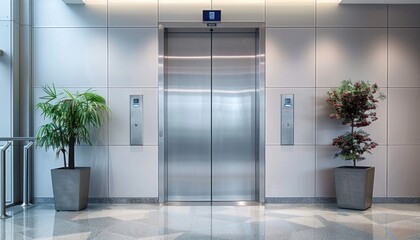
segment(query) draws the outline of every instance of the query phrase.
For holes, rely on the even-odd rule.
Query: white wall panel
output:
[[[66,4],[61,0],[37,0],[33,2],[33,9],[34,27],[107,27],[107,0],[85,0],[85,5],[75,4]]]
[[[62,158],[56,160],[56,155],[54,151],[51,150],[47,152],[42,148],[36,148],[34,151],[34,156],[33,160],[34,164],[34,171],[33,169],[34,177],[34,197],[53,197],[53,194],[51,178],[51,169],[55,168],[59,168],[64,166]]]
[[[0,0],[0,7],[1,5],[0,12],[0,21],[3,20],[11,20],[12,16],[11,15],[11,0]]]
[[[324,0],[317,0],[317,5],[316,7],[317,11],[316,16],[317,20],[316,21],[318,27],[386,27],[387,23],[387,5],[371,5],[367,4],[353,5],[339,5],[338,1]]]
[[[315,26],[315,0],[301,0],[297,1],[283,0],[266,0],[266,27],[313,27]]]
[[[103,119],[103,126],[99,129],[92,129],[90,134],[92,145],[99,146],[103,146],[108,145],[108,129],[109,119]],[[49,122],[49,119],[45,119],[41,115],[41,111],[35,108],[34,113],[34,131],[33,136],[36,136],[37,131],[40,126]],[[34,88],[34,106],[41,101],[39,98],[46,95],[42,88]],[[95,92],[103,97],[107,99],[107,88],[94,88]],[[85,91],[88,88],[65,88],[72,93]],[[56,88],[57,92],[61,92],[64,88]],[[110,114],[110,118],[114,117],[112,111]],[[109,102],[107,100],[107,105],[110,106]],[[82,145],[88,145],[83,143]]]
[[[222,22],[265,22],[265,0],[228,0],[230,1],[222,0],[212,0],[212,9],[218,10],[222,10]]]
[[[119,146],[110,146],[110,152],[109,187],[110,191],[109,196],[112,197],[158,197],[158,147],[156,146],[141,147]]]
[[[419,80],[420,70],[419,66],[420,60],[420,28],[389,28],[389,87],[420,87],[420,78]]]
[[[315,29],[304,28],[296,29],[285,29],[267,28],[266,33],[266,87],[315,87]]]
[[[159,21],[162,22],[202,22],[202,10],[206,10],[211,9],[211,0],[159,0]]]
[[[389,5],[389,14],[388,18],[389,27],[420,27],[420,4],[412,5],[414,4],[410,4],[408,5]]]
[[[80,166],[81,167],[91,167],[91,174],[89,192],[89,197],[107,197],[108,193],[108,147],[103,147],[77,146],[75,150],[75,163],[76,167]],[[47,151],[43,148],[36,148],[34,151],[34,197],[53,197],[53,194],[51,178],[51,169],[63,167],[64,165],[62,155],[57,160],[55,152],[51,150]]]
[[[316,197],[335,197],[334,169],[334,168],[345,165],[350,165],[350,162],[346,162],[342,160],[338,159],[334,159],[334,155],[337,150],[334,146],[317,146],[316,149]]]
[[[0,136],[11,136],[11,73],[11,32],[12,34],[11,28],[10,21],[0,21],[0,49],[3,50],[4,54],[0,59],[0,101],[1,105],[0,110],[0,127]]]
[[[280,145],[281,133],[280,125],[281,119],[281,94],[294,94],[295,103],[294,110],[294,120],[295,128],[294,137],[295,145],[315,145],[315,88],[266,88],[266,145]]]
[[[109,106],[112,112],[110,123],[110,137],[109,139],[110,145],[129,145],[130,143],[129,121],[130,117],[129,112],[130,106],[129,95],[143,95],[144,112],[143,117],[144,124],[143,127],[143,145],[158,145],[158,101],[157,88],[110,88],[109,93],[110,97]]]
[[[89,197],[108,197],[108,183],[109,185],[108,176],[108,146],[77,146],[75,155],[76,161],[76,166],[85,167],[91,167],[90,180]]]
[[[107,30],[100,28],[34,28],[33,53],[33,60],[34,78],[35,86],[54,83],[58,87],[105,87],[107,83]]]
[[[389,91],[388,102],[389,100],[389,124],[388,128],[389,134],[389,145],[420,145],[420,130],[419,126],[420,118],[419,104],[420,88],[390,88]]]
[[[420,150],[419,146],[389,146],[389,166],[388,170],[389,182],[389,197],[420,197],[420,186],[419,188],[420,176],[419,171],[420,167],[420,163],[419,158],[420,154]]]
[[[108,0],[109,26],[114,27],[157,27],[158,9],[158,0]]]
[[[372,150],[372,154],[365,153],[366,160],[360,161],[357,164],[357,166],[371,166],[375,167],[374,189],[373,194],[374,197],[387,197],[387,179],[388,175],[387,171],[388,159],[387,146],[379,146]]]
[[[315,146],[266,146],[266,197],[315,197]]]
[[[124,28],[111,28],[109,31],[109,86],[114,87],[157,87],[158,69],[158,36],[157,29],[148,28],[150,29]]]
[[[386,86],[387,82],[387,33],[385,28],[381,29],[375,28],[347,28],[335,29],[327,28],[327,29],[317,29],[316,66],[316,80],[317,87],[335,87],[340,85],[341,81],[347,79],[368,81],[372,83],[376,83],[381,87]]]

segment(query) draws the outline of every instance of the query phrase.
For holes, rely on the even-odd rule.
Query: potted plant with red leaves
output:
[[[337,147],[341,150],[335,154],[335,158],[339,157],[347,161],[352,161],[352,166],[344,166],[335,169],[335,179],[337,203],[339,208],[345,208],[363,210],[371,207],[373,190],[374,174],[375,167],[363,167],[357,166],[357,162],[365,159],[364,154],[372,152],[370,151],[379,145],[369,137],[369,134],[359,128],[368,126],[378,119],[376,111],[379,100],[385,99],[385,95],[380,92],[377,84],[373,84],[363,81],[352,82],[351,80],[344,80],[339,88],[328,91],[327,103],[332,106],[335,111],[330,116],[330,118],[341,120],[342,124],[350,127],[350,131],[333,139],[332,145]]]

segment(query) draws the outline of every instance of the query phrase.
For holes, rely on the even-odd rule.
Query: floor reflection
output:
[[[24,210],[17,207],[8,210],[11,218],[0,220],[1,239],[161,239],[169,240],[182,239],[329,239],[420,239],[420,204],[376,204],[370,209],[366,211],[357,211],[337,209],[334,204],[269,204],[265,206],[167,206],[134,204],[126,205],[90,204],[87,210],[76,212],[56,212],[52,205],[40,205]]]

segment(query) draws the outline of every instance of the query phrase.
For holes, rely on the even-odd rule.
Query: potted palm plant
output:
[[[363,81],[352,82],[351,80],[344,80],[339,88],[328,91],[327,103],[332,106],[335,112],[330,115],[330,118],[341,120],[343,125],[350,126],[350,131],[333,139],[332,145],[337,147],[341,150],[334,155],[348,161],[352,161],[352,166],[343,166],[335,169],[335,180],[337,204],[339,208],[345,208],[363,210],[367,209],[371,207],[372,201],[374,177],[374,167],[357,166],[357,162],[365,159],[364,154],[375,148],[378,144],[372,140],[366,132],[360,129],[369,125],[378,119],[376,114],[377,104],[379,101],[385,99],[385,95],[380,92],[377,84],[373,84]]]
[[[56,210],[80,210],[87,207],[90,175],[90,167],[75,167],[75,145],[81,143],[86,143],[91,144],[90,139],[90,131],[91,127],[99,128],[102,124],[102,117],[108,115],[109,109],[106,105],[105,99],[90,89],[83,92],[72,93],[65,89],[58,94],[53,84],[52,88],[46,84],[43,88],[46,95],[40,98],[43,102],[38,103],[36,107],[42,111],[42,116],[50,120],[50,122],[39,127],[36,135],[38,147],[43,147],[47,150],[51,148],[56,151],[57,158],[62,154],[64,165],[62,168],[52,169],[51,172],[55,205]]]

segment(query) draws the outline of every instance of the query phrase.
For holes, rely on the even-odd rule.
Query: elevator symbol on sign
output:
[[[214,21],[215,19],[215,12],[209,12],[209,20]]]

